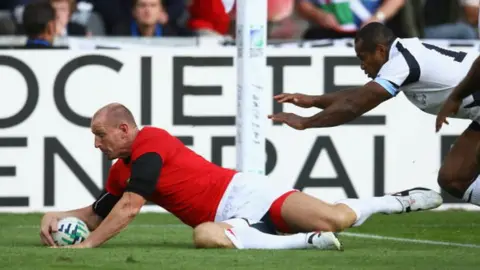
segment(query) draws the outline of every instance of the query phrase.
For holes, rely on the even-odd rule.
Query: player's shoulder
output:
[[[149,126],[145,127],[143,127],[139,132],[137,136],[136,140],[141,141],[145,141],[160,139],[160,138],[173,137],[167,130],[161,128]]]
[[[419,61],[418,55],[421,55],[421,51],[425,48],[424,47],[420,39],[416,38],[397,38],[392,44],[389,51],[388,59],[382,66],[382,71],[387,73],[392,72],[397,72],[404,69],[409,69],[419,65],[421,61]]]
[[[156,152],[162,155],[162,156],[166,156],[173,149],[177,149],[178,145],[176,138],[164,129],[153,127],[147,126],[149,127],[143,127],[138,133],[133,143],[132,148],[132,158],[135,159],[139,156],[147,152]]]

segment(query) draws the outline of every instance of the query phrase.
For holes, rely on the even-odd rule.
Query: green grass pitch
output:
[[[177,219],[168,214],[142,214],[123,232],[100,248],[76,250],[70,249],[50,249],[40,245],[38,226],[41,214],[0,214],[0,269],[100,269],[104,270],[117,269],[282,269],[464,269],[480,269],[480,212],[447,211],[445,212],[426,212],[403,215],[376,215],[366,222],[362,227],[348,230],[352,235],[340,236],[346,251],[294,250],[263,251],[259,250],[198,250],[193,248],[191,243],[192,229],[180,224]],[[416,240],[432,240],[427,243],[413,242]],[[370,238],[373,234],[376,238]]]

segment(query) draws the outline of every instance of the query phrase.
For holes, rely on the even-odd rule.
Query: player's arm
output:
[[[354,93],[359,88],[349,88],[343,90],[331,92],[323,95],[313,96],[312,95],[312,100],[313,106],[322,109],[324,109],[328,107],[337,101],[345,98],[352,93]]]
[[[75,217],[85,222],[87,225],[90,231],[94,231],[108,214],[120,198],[104,190],[93,204],[85,207],[68,211],[54,212],[49,212],[44,215],[41,221],[41,227],[40,236],[42,241],[45,245],[54,246],[54,242],[50,234],[58,230],[57,224],[59,220],[69,217]]]
[[[40,237],[43,244],[50,246],[54,246],[55,244],[51,235],[52,232],[56,232],[58,230],[57,226],[58,220],[68,217],[75,217],[82,220],[86,223],[90,230],[94,230],[101,222],[101,217],[99,216],[93,211],[92,206],[88,206],[74,210],[59,212],[49,212],[45,214],[42,218],[40,228]]]
[[[95,231],[93,231],[85,241],[79,245],[86,247],[95,247],[99,246],[123,230],[136,216],[140,211],[142,207],[155,190],[163,163],[162,159],[158,153],[151,152],[143,154],[133,161],[130,180],[124,193]]]
[[[343,124],[353,120],[374,108],[397,94],[398,86],[387,80],[377,78],[376,80],[368,83],[362,87],[351,89],[347,91],[338,91],[342,93],[336,97],[323,111],[310,117],[302,117],[292,113],[286,113],[282,112],[273,115],[269,115],[269,118],[276,122],[284,123],[293,128],[301,130],[309,128],[331,127]]]
[[[331,127],[340,125],[351,121],[355,119],[376,107],[383,102],[391,98],[392,96],[385,88],[375,81],[372,81],[361,87],[354,89],[348,91],[321,112],[314,115],[303,120],[303,128],[310,128]]]
[[[460,101],[467,97],[475,92],[480,90],[480,55],[474,62],[471,67],[465,78],[461,81],[459,85],[456,86],[450,95],[450,98],[455,100]]]
[[[320,95],[307,95],[299,93],[284,93],[274,96],[275,100],[280,103],[289,103],[303,108],[307,108],[316,107],[322,109],[324,109],[332,104],[337,100],[345,97],[356,90],[356,88],[350,88],[344,90],[332,92],[326,94]]]

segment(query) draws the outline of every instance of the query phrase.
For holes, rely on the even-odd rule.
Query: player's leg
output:
[[[434,191],[418,189],[406,191],[400,194],[364,199],[348,199],[336,204],[329,204],[301,192],[293,191],[285,186],[278,185],[278,181],[267,177],[243,173],[238,173],[231,182],[232,190],[226,192],[217,211],[216,221],[221,222],[236,217],[243,217],[253,220],[262,220],[267,212],[277,231],[286,233],[309,232],[332,232],[339,231],[352,226],[357,226],[361,224],[370,216],[375,213],[396,213],[407,212],[411,210],[430,209],[438,207],[442,202],[441,196]]]
[[[234,244],[230,240],[225,234],[225,230],[232,228],[231,224],[223,223],[206,222],[201,224],[194,228],[193,233],[193,241],[196,248],[235,248]]]
[[[194,229],[194,243],[197,248],[227,248],[250,249],[304,249],[308,248],[329,249],[334,249],[341,250],[342,246],[334,234],[329,232],[322,233],[318,232],[306,233],[300,233],[289,235],[278,235],[267,225],[263,222],[251,223],[245,219],[233,219],[225,222],[216,223],[210,222],[201,224]]]
[[[431,209],[435,208],[441,205],[442,199],[439,194],[431,190],[420,188],[416,188],[395,194],[362,199],[348,199],[342,200],[335,204],[331,204],[324,202],[309,195],[301,192],[288,193],[276,200],[273,204],[269,212],[273,221],[278,228],[285,232],[331,231],[336,232],[354,226],[358,226],[365,222],[372,214],[378,213],[389,214]]]
[[[458,138],[445,158],[438,175],[438,182],[441,188],[453,196],[473,204],[480,206],[480,188],[479,161],[480,124],[473,122]]]

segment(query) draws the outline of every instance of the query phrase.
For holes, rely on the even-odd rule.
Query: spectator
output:
[[[188,27],[198,35],[207,36],[220,36],[229,34],[231,30],[231,19],[225,8],[224,3],[220,0],[193,0],[189,8],[190,15],[190,19],[188,21]]]
[[[123,23],[132,19],[132,0],[82,0],[80,1],[89,3],[93,5],[93,11],[100,15],[104,25],[105,29],[104,29],[107,35],[112,35],[114,30],[119,24]]]
[[[186,21],[186,17],[188,17],[187,6],[187,0],[163,0],[163,5],[168,15],[169,20],[169,24],[174,25],[178,27],[185,27]]]
[[[16,4],[16,0],[0,0],[0,10],[4,10],[11,11],[13,10]]]
[[[0,35],[5,36],[12,36],[16,34],[16,25],[14,21],[11,18],[7,17],[4,17],[0,18]]]
[[[292,16],[294,4],[294,0],[268,0],[268,12],[267,19],[269,26],[268,34],[268,38],[277,39],[289,39],[293,37],[297,28],[295,24],[292,19]]]
[[[479,0],[460,0],[456,1],[448,0],[426,0],[424,6],[424,22],[425,26],[424,31],[424,38],[431,39],[476,39],[478,35],[477,31]]]
[[[23,28],[27,36],[27,40],[25,48],[39,49],[52,48],[53,41],[56,34],[56,18],[55,11],[49,2],[42,1],[29,4],[25,7],[23,14]]]
[[[463,10],[465,17],[466,22],[471,25],[477,27],[478,25],[478,21],[480,4],[480,0],[460,0],[460,4],[463,8]]]
[[[168,16],[163,7],[160,0],[133,0],[133,8],[132,12],[133,16],[133,20],[126,23],[121,23],[114,27],[113,34],[117,36],[157,37],[166,36],[181,36],[190,34],[185,29],[179,28],[168,22]]]
[[[294,4],[294,0],[267,0],[267,34],[268,38],[277,39],[288,39],[293,37],[297,28],[292,18]],[[229,13],[232,26],[236,20],[236,2],[232,9]]]
[[[400,9],[405,4],[405,0],[357,0],[353,1],[347,0],[325,1],[310,0],[297,0],[297,7],[299,14],[311,23],[304,36],[305,39],[340,38],[353,37],[358,29],[371,22],[385,22],[392,18]]]
[[[71,22],[71,18],[76,9],[76,0],[50,0],[51,3],[56,12],[57,32],[57,36],[87,36],[87,30],[85,26],[74,22]]]

